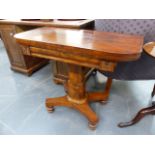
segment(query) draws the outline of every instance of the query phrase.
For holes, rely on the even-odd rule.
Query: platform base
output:
[[[88,125],[91,130],[95,130],[99,121],[99,119],[95,112],[91,109],[89,104],[91,103],[95,103],[97,102],[103,104],[103,100],[104,102],[108,100],[111,86],[112,82],[112,79],[108,79],[107,81],[105,90],[102,92],[88,92],[86,96],[86,99],[81,101],[79,100],[74,100],[70,99],[67,95],[65,96],[54,98],[47,98],[46,101],[46,107],[48,111],[49,112],[53,112],[55,106],[63,106],[67,107],[72,108],[78,111],[85,116],[88,120]]]

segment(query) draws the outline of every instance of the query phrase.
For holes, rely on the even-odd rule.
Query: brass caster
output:
[[[46,107],[46,108],[49,113],[53,113],[55,109],[53,108],[55,107]]]
[[[54,83],[58,85],[62,85],[64,83],[58,80],[54,79],[53,79]]]
[[[95,130],[97,126],[98,125],[90,122],[89,121],[88,125],[91,130]]]
[[[107,104],[107,101],[100,101],[100,104],[103,105]]]

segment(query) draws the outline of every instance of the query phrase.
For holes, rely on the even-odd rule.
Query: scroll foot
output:
[[[95,130],[97,126],[97,123],[95,124],[91,122],[89,122],[88,125],[91,130]]]
[[[155,113],[155,106],[150,106],[152,107],[145,108],[140,110],[135,117],[135,118],[128,122],[123,122],[118,124],[118,127],[122,127],[121,128],[133,125],[140,121],[143,117],[150,114],[154,115]]]
[[[46,107],[46,108],[49,113],[53,113],[55,110],[56,109],[52,106],[53,107]]]

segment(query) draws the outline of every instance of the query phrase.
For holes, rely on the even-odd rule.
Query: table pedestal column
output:
[[[89,103],[91,101],[106,101],[108,98],[111,85],[112,81],[111,79],[108,79],[106,87],[104,92],[90,92],[86,93],[85,86],[85,80],[84,76],[83,67],[75,65],[70,65],[69,63],[69,77],[66,88],[67,88],[67,95],[63,96],[64,97],[50,98],[46,99],[46,105],[47,109],[49,112],[53,112],[54,110],[54,106],[65,106],[73,108],[77,110],[83,114],[88,120],[89,122],[89,126],[91,129],[95,129],[99,119],[95,112],[90,108]]]

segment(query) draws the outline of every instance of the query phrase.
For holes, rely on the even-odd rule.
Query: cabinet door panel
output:
[[[25,66],[24,60],[22,52],[20,48],[17,44],[13,36],[14,36],[15,32],[14,27],[12,26],[9,27],[8,25],[8,27],[1,29],[1,36],[7,51],[7,53],[9,57],[11,64],[19,66]]]

